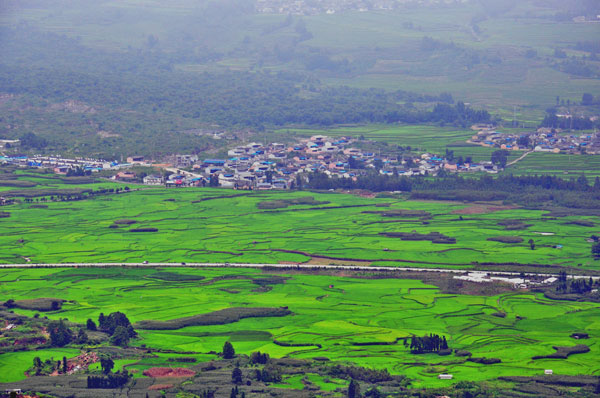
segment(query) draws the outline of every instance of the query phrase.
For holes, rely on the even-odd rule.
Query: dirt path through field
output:
[[[533,152],[534,151],[530,151],[526,152],[518,158],[506,164],[506,167],[510,166],[517,163],[518,162],[523,159],[529,154]]]

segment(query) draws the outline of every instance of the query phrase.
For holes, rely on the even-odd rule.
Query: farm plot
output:
[[[177,357],[177,351],[205,361],[215,357],[211,352],[220,351],[225,341],[230,341],[238,353],[267,352],[272,356],[311,359],[317,357],[379,369],[387,368],[391,373],[406,375],[413,379],[415,386],[438,386],[448,382],[437,380],[438,373],[449,372],[455,375],[455,381],[493,379],[499,376],[543,374],[544,369],[553,369],[556,374],[600,374],[600,360],[598,349],[600,309],[595,303],[550,301],[539,294],[524,292],[512,292],[491,296],[474,296],[442,293],[436,287],[417,280],[379,279],[319,275],[269,275],[254,269],[209,269],[169,268],[167,272],[159,269],[118,267],[103,269],[16,269],[0,271],[0,295],[18,300],[51,297],[67,300],[60,311],[44,313],[51,319],[65,318],[83,324],[88,318],[97,319],[100,313],[123,311],[135,325],[140,337],[133,341],[133,345],[176,351],[150,359],[124,360],[117,365],[140,371],[153,367],[168,366],[165,357]],[[159,330],[144,329],[144,321],[170,321],[232,308],[280,307],[285,306],[287,315],[254,317],[223,324],[183,325],[177,329]],[[468,356],[425,354],[415,355],[403,344],[406,338],[430,333],[446,336],[450,348],[468,351],[473,358],[493,358],[500,363],[486,364],[470,361]],[[17,380],[33,359],[27,353],[3,354],[0,358],[0,381]],[[555,347],[572,347],[584,343],[591,351],[572,354],[565,358],[534,358],[556,353]],[[77,355],[77,352],[36,351],[39,356]],[[589,333],[589,340],[575,340],[569,336],[575,332]],[[155,277],[165,272],[182,277],[159,280]],[[292,389],[300,380],[288,379],[283,382]],[[16,308],[14,312],[32,316],[34,311]]]
[[[589,237],[598,233],[599,217],[548,217],[544,211],[516,209],[495,204],[479,205],[474,212],[469,205],[457,202],[421,202],[390,198],[368,198],[332,193],[282,192],[233,194],[229,191],[214,189],[194,189],[180,190],[150,189],[119,195],[104,196],[78,202],[48,202],[46,208],[34,208],[24,203],[6,207],[9,217],[0,219],[0,262],[11,263],[37,262],[54,263],[85,262],[229,262],[234,263],[331,262],[461,268],[526,264],[559,265],[598,269],[600,264],[591,257]],[[509,230],[505,220],[519,220],[522,224],[518,230]],[[514,243],[487,240],[503,236],[513,237]],[[264,208],[267,203],[287,203],[285,208]],[[381,213],[381,204],[386,204],[388,213]],[[529,239],[535,242],[535,251],[530,248]]]
[[[583,173],[591,181],[596,177],[600,177],[600,156],[594,155],[577,155],[544,153],[532,153],[511,167],[507,168],[506,172],[522,175],[549,174],[564,178],[576,178]]]

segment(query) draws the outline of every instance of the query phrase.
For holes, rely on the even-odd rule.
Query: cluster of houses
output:
[[[51,169],[57,174],[67,174],[68,170],[79,168],[85,171],[95,172],[107,169],[114,170],[129,166],[126,164],[120,164],[115,161],[111,162],[100,159],[86,158],[67,158],[56,155],[36,155],[30,156],[23,154],[16,154],[14,155],[0,156],[0,163],[6,163],[24,167],[34,167]]]
[[[277,14],[308,15],[329,14],[346,11],[357,11],[361,12],[393,10],[404,4],[414,3],[419,5],[428,4],[452,4],[469,2],[466,0],[323,0],[319,1],[303,0],[256,0],[256,10],[258,13]]]
[[[0,139],[0,149],[9,149],[19,147],[20,145],[21,144],[19,139]]]
[[[443,170],[447,172],[479,172],[498,173],[498,167],[490,162],[457,164],[442,157],[427,153],[419,155],[380,155],[351,146],[357,141],[348,137],[332,138],[321,135],[316,135],[292,145],[277,143],[265,144],[254,142],[239,146],[229,150],[227,159],[207,159],[201,160],[195,155],[172,155],[170,166],[178,170],[164,179],[160,176],[153,175],[144,177],[144,183],[150,185],[163,185],[176,187],[217,185],[223,187],[241,189],[257,189],[261,190],[293,188],[307,173],[320,172],[330,177],[347,178],[355,179],[373,169],[384,175],[412,176],[421,175],[436,175]],[[127,161],[135,162],[134,158]]]
[[[456,275],[452,278],[459,280],[463,280],[478,283],[485,283],[500,282],[510,284],[517,288],[525,289],[534,286],[550,285],[558,280],[558,277],[551,276],[541,280],[535,281],[521,277],[508,277],[492,276],[486,272],[477,271],[467,272],[467,275]]]
[[[125,182],[137,182],[143,179],[143,183],[149,185],[164,185],[168,187],[213,186],[241,189],[289,189],[302,182],[305,175],[312,172],[320,172],[330,177],[349,178],[355,179],[373,169],[384,175],[412,176],[423,175],[436,175],[440,172],[480,172],[497,173],[499,168],[490,162],[473,163],[469,162],[457,163],[433,154],[377,154],[360,148],[355,139],[348,137],[331,138],[323,135],[315,135],[292,144],[273,143],[267,144],[253,142],[230,149],[226,159],[200,159],[196,154],[174,154],[165,158],[166,163],[157,163],[147,160],[142,156],[130,156],[124,163],[86,158],[65,158],[58,156],[36,155],[32,156],[20,155],[0,156],[0,162],[14,164],[25,167],[35,167],[51,169],[58,174],[67,174],[69,170],[78,169],[91,173],[106,170],[116,171],[112,179]],[[128,168],[133,166],[143,166],[168,170],[165,174],[139,176]]]
[[[492,129],[483,129],[473,136],[469,142],[489,147],[510,150],[561,153],[578,154],[582,153],[593,154],[600,154],[600,133],[564,134],[560,129],[540,128],[534,132],[525,132],[517,134],[513,133],[504,133],[496,131]]]

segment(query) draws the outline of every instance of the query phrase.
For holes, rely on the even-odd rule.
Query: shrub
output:
[[[205,276],[195,275],[190,275],[182,274],[171,272],[157,272],[147,276],[148,278],[152,278],[161,280],[166,281],[197,281],[205,279]]]
[[[40,298],[36,299],[24,300],[19,300],[14,302],[14,306],[18,308],[36,311],[46,312],[47,311],[56,311],[62,308],[62,305],[65,300],[54,298]]]
[[[129,225],[137,223],[137,221],[136,220],[126,219],[119,219],[114,221],[114,224],[119,225]]]
[[[267,201],[259,202],[256,206],[260,209],[277,209],[286,208],[293,205],[321,205],[331,203],[328,201],[317,201],[312,197],[304,197],[301,198]]]
[[[476,363],[484,364],[488,365],[489,364],[501,363],[501,359],[497,358],[476,357],[471,357],[466,360]]]
[[[265,364],[267,363],[269,359],[269,355],[266,353],[262,353],[260,351],[256,352],[252,352],[251,356],[250,357],[250,362],[253,364]]]
[[[565,359],[569,357],[570,355],[580,353],[586,353],[590,351],[590,349],[587,345],[579,344],[573,347],[557,346],[552,346],[556,351],[555,353],[543,356],[535,356],[531,358],[535,360],[540,359],[549,359],[554,358]]]
[[[470,351],[458,349],[456,350],[455,351],[455,355],[459,357],[471,356],[473,354]]]
[[[397,237],[407,241],[421,241],[428,240],[433,243],[437,243],[452,244],[456,243],[456,238],[446,236],[438,232],[433,231],[427,234],[421,234],[414,232],[409,233],[399,232],[382,232],[379,234],[389,237]]]
[[[150,330],[174,330],[189,326],[221,325],[236,322],[242,319],[257,317],[278,317],[290,315],[292,312],[285,308],[269,308],[257,307],[253,308],[235,307],[189,317],[175,319],[167,321],[155,321],[153,320],[141,321],[136,324],[136,328]]]
[[[486,239],[489,241],[495,241],[508,244],[517,244],[523,242],[524,239],[518,236],[500,236],[496,237],[491,237]]]
[[[394,209],[393,210],[381,211],[363,211],[362,214],[379,214],[383,217],[408,217],[412,218],[417,217],[430,217],[431,213],[426,211],[420,210],[395,209]]]

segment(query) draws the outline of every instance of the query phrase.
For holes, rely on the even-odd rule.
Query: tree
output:
[[[365,397],[372,398],[384,398],[384,397],[383,393],[380,392],[377,387],[375,387],[375,386],[365,392]]]
[[[259,351],[257,352],[252,352],[250,358],[250,363],[253,364],[265,364],[267,363],[269,359],[269,355],[266,353],[262,353]]]
[[[232,382],[235,384],[242,384],[243,382],[242,378],[243,376],[241,369],[239,367],[235,367],[232,372]]]
[[[128,345],[130,337],[129,333],[126,327],[122,326],[117,326],[110,340],[111,344],[123,347],[125,347]]]
[[[72,331],[64,324],[63,320],[51,322],[48,326],[50,337],[51,345],[55,347],[62,347],[70,343],[73,338]]]
[[[600,257],[600,242],[593,244],[591,251],[593,256],[596,257]]]
[[[128,332],[130,338],[136,337],[136,333],[133,329],[129,320],[126,315],[120,312],[114,312],[105,317],[102,313],[99,319],[99,327],[102,331],[107,333],[112,336],[117,328],[117,327],[121,326],[125,328]]]
[[[223,348],[223,352],[222,354],[224,359],[231,359],[235,357],[235,350],[232,344],[228,341],[227,340],[224,344]]]
[[[372,163],[376,170],[380,171],[383,167],[383,161],[381,159],[377,158],[375,159],[374,159],[373,163]]]
[[[68,364],[66,356],[63,357],[62,366],[62,370],[64,374],[66,374],[68,369]]]
[[[111,372],[111,371],[114,367],[114,361],[109,357],[103,354],[100,358],[100,362],[103,373],[107,374]]]
[[[352,379],[350,382],[348,389],[347,397],[350,398],[358,398],[361,396],[359,383]]]
[[[94,331],[98,330],[97,329],[97,327],[94,321],[90,319],[88,319],[86,323],[86,326],[87,330]]]
[[[218,187],[219,185],[219,179],[218,175],[214,174],[213,173],[210,177],[209,182],[209,186],[212,187]]]
[[[84,344],[88,342],[88,337],[83,328],[80,328],[78,331],[77,338],[76,336],[75,342],[78,344]]]
[[[533,239],[529,239],[528,244],[529,242],[530,248],[531,250],[535,250],[535,243]]]
[[[42,367],[42,363],[40,357],[34,357],[33,362],[33,366],[36,368],[40,368]]]
[[[279,367],[269,364],[264,367],[262,371],[259,379],[263,381],[264,382],[280,382],[282,379],[281,370]]]
[[[526,135],[522,135],[524,136],[520,136],[517,140],[517,143],[519,147],[528,147],[530,143],[530,140],[528,136]]]
[[[584,93],[582,97],[582,102],[581,100],[582,105],[592,105],[594,101],[594,97],[592,94],[588,93]]]
[[[22,147],[36,149],[42,149],[48,145],[47,139],[40,137],[31,132],[27,132],[29,133],[24,134],[20,139]]]
[[[499,165],[503,169],[506,165],[508,157],[508,151],[504,150],[497,150],[492,153],[491,158],[491,162],[494,164]]]

